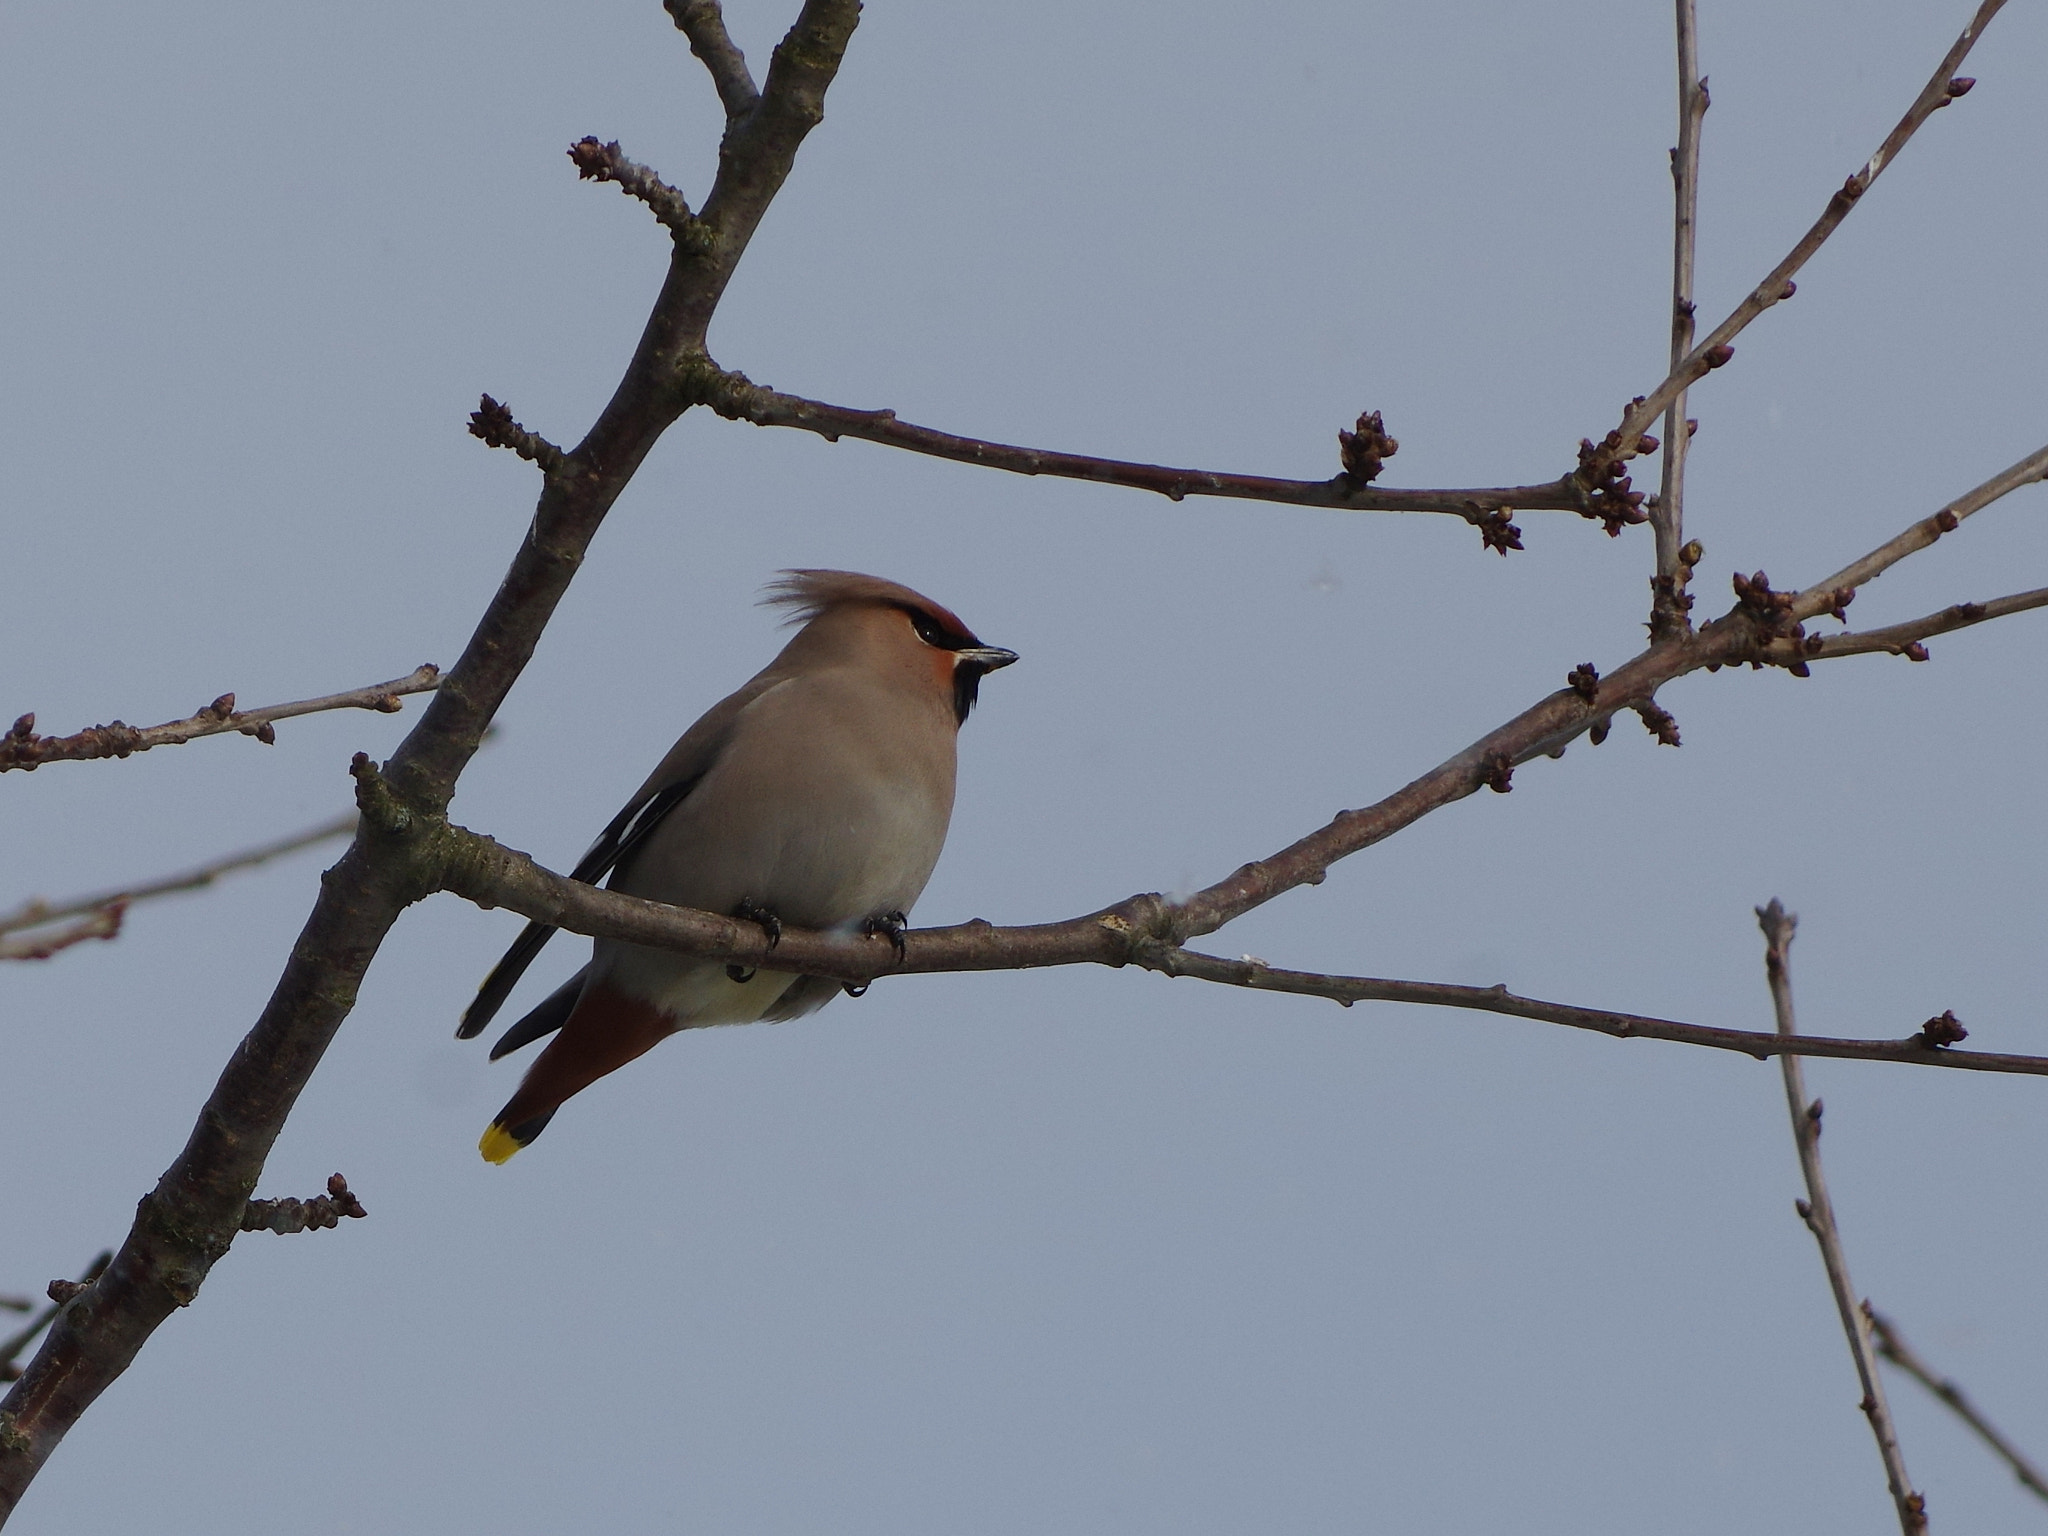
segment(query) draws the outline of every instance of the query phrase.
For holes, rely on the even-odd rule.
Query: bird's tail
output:
[[[647,1051],[678,1026],[673,1015],[602,982],[584,992],[558,1033],[530,1067],[517,1090],[480,1139],[479,1150],[487,1161],[500,1165],[537,1137],[562,1103],[594,1082]]]

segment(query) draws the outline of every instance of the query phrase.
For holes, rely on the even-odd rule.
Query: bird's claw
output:
[[[731,915],[737,919],[753,922],[762,928],[766,937],[767,947],[772,950],[779,944],[783,929],[780,917],[772,907],[748,898],[740,901],[733,909]]]
[[[904,936],[908,926],[907,916],[901,909],[871,916],[864,925],[864,933],[887,938],[891,945],[897,962],[902,963],[906,955]]]

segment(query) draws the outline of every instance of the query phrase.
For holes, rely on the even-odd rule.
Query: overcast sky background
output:
[[[1872,1532],[1893,1519],[1811,1238],[1774,1065],[1500,1018],[1272,997],[1102,970],[888,980],[801,1023],[685,1035],[581,1096],[510,1166],[483,1165],[474,1142],[519,1073],[451,1029],[519,920],[441,896],[405,916],[271,1159],[261,1194],[310,1195],[340,1168],[372,1213],[332,1233],[246,1237],[70,1436],[20,1509],[18,1532],[847,1532]],[[0,708],[52,731],[305,697],[453,662],[529,519],[538,477],[462,430],[482,390],[556,441],[575,441],[611,392],[660,278],[667,242],[640,205],[574,178],[564,147],[596,133],[702,198],[720,123],[711,87],[656,2],[123,6],[14,0],[0,11],[0,404],[11,448],[0,503]],[[1403,444],[1388,485],[1549,480],[1665,371],[1673,85],[1667,6],[874,0],[814,133],[713,326],[718,360],[778,387],[1008,441],[1289,477],[1334,473],[1337,429],[1376,407]],[[955,830],[918,920],[1043,921],[1209,880],[1403,784],[1591,662],[1610,669],[1640,647],[1652,545],[1560,514],[1524,514],[1527,553],[1500,560],[1461,521],[1190,501],[991,472],[691,414],[616,508],[454,807],[457,818],[565,869],[677,733],[780,644],[757,589],[785,565],[851,566],[908,581],[1019,653],[965,733]],[[1985,1049],[2045,1052],[2043,616],[2037,613],[1814,675],[1698,674],[1666,691],[1686,745],[1663,750],[1632,724],[1445,811],[1214,939],[1281,964],[1447,980],[1734,1026],[1770,1026],[1753,906],[1777,895],[1803,917],[1794,970],[1806,1030],[1898,1037],[1952,1007]],[[1732,569],[1814,581],[2046,441],[2048,18],[2013,5],[1967,65],[1976,92],[1932,121],[1725,369],[1699,388],[1688,529],[1705,542],[1701,613],[1725,609]],[[118,1240],[275,980],[325,861],[316,853],[132,915],[122,938],[0,973],[0,1290],[31,1292]],[[1857,1283],[2023,1444],[2048,1457],[2048,1081],[1821,1062],[1829,1167]],[[1897,119],[1968,14],[1965,4],[1702,2],[1708,116],[1698,290],[1710,321],[1758,281]],[[0,784],[0,906],[159,875],[342,810],[351,751],[389,752],[417,707],[36,772]],[[2028,489],[1862,594],[1863,625],[2048,582],[2048,488]],[[1909,1384],[1893,1383],[1908,1463],[1941,1532],[2038,1529],[2046,1510]],[[746,0],[731,20],[758,71],[794,7]],[[530,994],[577,965],[581,941],[556,941]]]

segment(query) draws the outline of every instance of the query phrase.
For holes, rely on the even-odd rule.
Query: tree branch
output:
[[[323,1053],[352,1008],[362,978],[399,913],[434,887],[417,839],[392,833],[389,816],[359,825],[356,840],[330,872],[266,1008],[230,1060],[177,1158],[140,1205],[133,1225],[105,1275],[60,1314],[28,1368],[0,1406],[0,1523],[65,1434],[175,1308],[189,1303],[236,1235],[269,1149]],[[700,216],[706,239],[672,242],[669,271],[619,386],[585,439],[544,482],[534,517],[465,650],[387,766],[384,787],[392,804],[427,821],[443,812],[494,714],[521,673],[607,512],[661,434],[689,404],[676,384],[682,363],[702,354],[705,330],[741,255],[815,122],[859,15],[857,0],[807,0],[776,53],[760,102],[727,136],[716,180]]]
[[[1934,635],[1949,632],[2008,615],[2048,605],[2048,587],[1977,603],[1967,601],[1915,620],[1868,631],[1853,631],[1827,636],[1810,636],[1799,642],[1774,642],[1769,649],[1774,660],[1788,661],[1794,657],[1809,660],[1821,660],[1856,654],[1887,652],[1918,661],[1928,660],[1928,651],[1919,642]]]
[[[0,914],[0,937],[83,915],[91,920],[138,901],[204,888],[224,876],[351,833],[357,824],[357,813],[352,810],[309,829],[223,857],[178,874],[128,888],[122,888],[52,904],[40,898],[31,899],[10,912]],[[11,954],[0,944],[0,958],[40,958],[44,956]],[[84,934],[79,937],[113,937],[108,934]]]
[[[1674,184],[1674,238],[1670,367],[1676,372],[1691,349],[1695,327],[1693,297],[1701,126],[1710,102],[1705,81],[1699,74],[1695,0],[1675,0],[1680,139],[1670,158]],[[1690,599],[1684,590],[1698,555],[1689,563],[1684,557],[1683,502],[1685,464],[1693,425],[1686,417],[1686,394],[1681,388],[1665,414],[1661,487],[1657,505],[1650,510],[1656,560],[1651,621],[1653,638],[1688,632]]]
[[[1809,1197],[1795,1204],[1800,1215],[1816,1239],[1862,1389],[1861,1406],[1876,1440],[1904,1536],[1925,1536],[1927,1525],[1924,1497],[1912,1489],[1877,1369],[1869,1321],[1854,1294],[1820,1158],[1822,1103],[1806,1099],[1801,1065],[1795,1054],[1781,1057],[1781,1067],[1797,1151]],[[1766,968],[1780,1037],[1797,1035],[1789,973],[1789,951],[1797,920],[1775,899],[1756,912],[1766,940]]]
[[[1541,485],[1469,489],[1403,490],[1369,485],[1343,472],[1327,480],[1301,481],[1170,467],[1029,448],[960,436],[900,421],[892,410],[857,410],[795,396],[754,384],[743,374],[706,362],[692,374],[693,396],[727,419],[807,430],[834,442],[849,437],[946,459],[1026,475],[1045,475],[1118,485],[1160,494],[1173,501],[1196,495],[1345,510],[1449,513],[1483,528],[1487,515],[1523,510],[1562,510],[1587,515],[1588,498],[1571,477]]]
[[[1798,593],[1791,614],[1802,621],[1835,608],[1839,592],[1857,590],[1911,554],[1933,545],[1943,534],[1955,531],[1961,521],[2027,484],[2048,479],[2048,446],[2044,446],[1909,528],[1830,577]]]
[[[57,1316],[65,1302],[53,1296],[50,1304],[44,1308],[22,1329],[0,1341],[0,1381],[9,1382],[19,1379],[21,1372],[14,1363],[19,1354],[41,1334]],[[97,1255],[77,1282],[53,1281],[50,1289],[65,1293],[65,1300],[97,1278],[114,1256],[110,1250]],[[19,1310],[29,1310],[29,1304],[24,1300]]]
[[[1890,1319],[1875,1312],[1865,1300],[1862,1310],[1873,1334],[1878,1355],[1904,1371],[1949,1408],[2009,1466],[2021,1484],[2044,1501],[2048,1501],[2048,1479],[1973,1406],[1954,1381],[1937,1376],[1907,1344]]]
[[[274,741],[273,721],[337,709],[360,708],[389,713],[401,710],[400,696],[434,690],[439,684],[439,669],[427,663],[404,678],[332,695],[243,712],[235,710],[235,694],[224,694],[188,718],[148,728],[131,727],[118,720],[64,737],[36,736],[34,713],[21,715],[0,741],[0,772],[16,769],[30,770],[50,761],[124,757],[162,745],[183,743],[201,737],[231,732],[253,736],[268,745]]]
[[[649,168],[624,156],[619,142],[602,143],[594,137],[585,136],[567,151],[581,179],[614,183],[631,196],[645,203],[657,218],[678,239],[701,239],[701,229],[683,194]]]
[[[758,92],[741,52],[729,37],[718,0],[663,0],[676,26],[688,37],[692,52],[708,70],[729,120],[746,116],[759,101]]]
[[[1694,346],[1651,393],[1632,402],[1618,427],[1601,443],[1593,470],[1633,457],[1637,441],[1689,385],[1733,356],[1732,340],[1764,311],[1794,294],[1793,278],[1824,243],[1929,116],[1968,91],[1975,82],[1954,74],[2005,0],[1984,0],[1911,106],[1868,161],[1836,191],[1815,223],[1771,272],[1705,339]],[[1582,483],[1589,483],[1587,469],[1581,469]]]

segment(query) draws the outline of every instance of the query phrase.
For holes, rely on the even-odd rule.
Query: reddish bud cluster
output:
[[[1957,1019],[1951,1009],[1925,1022],[1915,1038],[1919,1044],[1931,1049],[1938,1049],[1958,1043],[1967,1037],[1968,1032]]]
[[[1626,453],[1618,430],[1609,432],[1598,444],[1582,438],[1575,480],[1587,492],[1588,506],[1582,515],[1602,522],[1610,537],[1618,535],[1622,527],[1647,521],[1647,513],[1643,510],[1644,494],[1631,489],[1631,478],[1622,467],[1627,459],[1644,450],[1643,443],[1655,444],[1655,439],[1640,436]]]
[[[1806,642],[1804,626],[1791,613],[1797,596],[1793,593],[1773,591],[1764,572],[1758,571],[1747,578],[1737,571],[1733,577],[1733,587],[1737,601],[1737,611],[1747,616],[1757,631],[1759,648],[1773,640]],[[1811,675],[1804,660],[1776,662],[1797,677]],[[1751,667],[1759,670],[1767,663],[1755,655],[1749,658]],[[1802,643],[1796,647],[1802,651],[1810,649],[1810,644]]]
[[[1593,663],[1581,663],[1568,674],[1567,682],[1569,687],[1589,704],[1597,698],[1599,674]]]
[[[1497,751],[1487,755],[1482,762],[1478,779],[1481,784],[1497,793],[1509,793],[1512,787],[1513,760],[1507,752]]]
[[[250,1200],[239,1227],[243,1231],[267,1230],[281,1234],[336,1227],[342,1217],[361,1218],[368,1214],[341,1174],[337,1173],[327,1181],[327,1194],[310,1200]]]
[[[1340,454],[1344,475],[1358,485],[1370,484],[1382,470],[1384,460],[1398,453],[1398,441],[1385,433],[1381,412],[1373,411],[1360,414],[1353,432],[1339,431]]]
[[[1520,528],[1512,521],[1512,510],[1505,507],[1484,510],[1475,502],[1466,505],[1462,512],[1466,520],[1480,531],[1483,548],[1495,550],[1505,557],[1510,549],[1523,550]]]
[[[1681,745],[1679,730],[1674,717],[1651,700],[1633,706],[1643,723],[1659,744],[1676,748]]]

